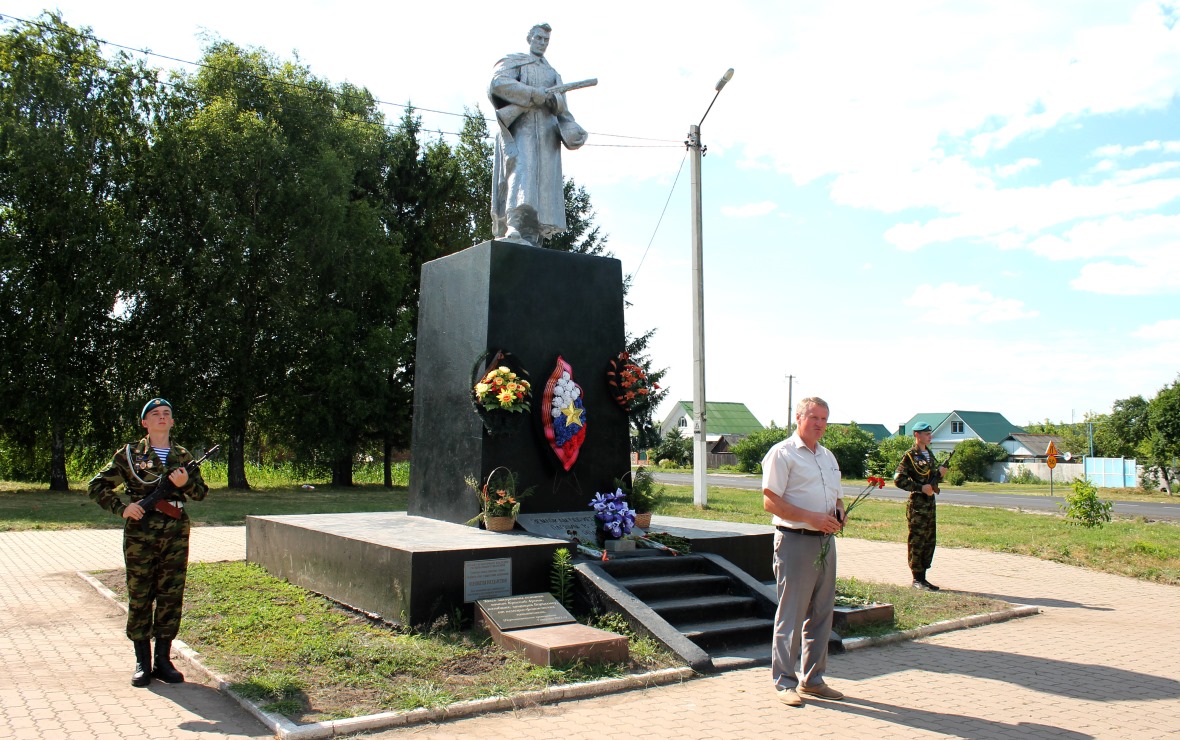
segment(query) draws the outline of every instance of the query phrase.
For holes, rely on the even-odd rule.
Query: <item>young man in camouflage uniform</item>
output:
[[[123,544],[129,607],[126,634],[134,645],[137,664],[132,679],[132,686],[146,687],[154,676],[168,683],[182,683],[185,677],[172,665],[170,658],[171,644],[179,629],[187,568],[190,521],[184,510],[184,501],[205,499],[208,489],[197,466],[191,472],[184,467],[194,459],[186,449],[171,443],[170,431],[174,423],[171,404],[163,398],[155,398],[146,403],[141,413],[141,424],[148,434],[135,445],[128,445],[116,452],[110,463],[88,483],[88,496],[103,508],[125,518]],[[165,477],[177,488],[149,512],[137,503],[150,494]],[[116,491],[121,485],[131,501],[125,503]],[[156,639],[153,665],[151,642],[153,635]]]
[[[910,492],[907,508],[908,536],[907,544],[909,565],[913,576],[913,588],[937,592],[938,588],[926,579],[927,571],[931,565],[936,543],[936,511],[935,496],[938,491],[937,485],[947,473],[947,467],[938,467],[933,452],[928,449],[933,431],[929,424],[921,422],[913,426],[914,446],[904,454],[896,470],[894,481],[897,487]]]

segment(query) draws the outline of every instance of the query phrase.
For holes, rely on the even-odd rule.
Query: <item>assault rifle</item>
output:
[[[929,482],[932,487],[933,492],[936,494],[940,493],[938,472],[938,468],[943,467],[949,467],[950,462],[954,455],[956,450],[953,449],[948,457],[941,464],[935,460],[932,464]]]
[[[509,104],[496,111],[497,118],[505,128],[510,127],[529,107],[515,104]],[[548,94],[563,94],[569,91],[598,85],[597,77],[584,80],[552,86],[544,90]]]
[[[153,491],[136,503],[144,509],[145,515],[140,521],[141,528],[146,526],[146,513],[150,511],[157,511],[173,519],[179,519],[181,515],[181,508],[165,498],[177,490],[176,486],[166,474],[158,480]],[[219,449],[220,445],[215,445],[198,459],[186,463],[183,467],[190,475],[208,458]]]

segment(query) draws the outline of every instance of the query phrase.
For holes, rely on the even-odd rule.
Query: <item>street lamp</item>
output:
[[[707,470],[704,339],[702,210],[701,181],[701,160],[707,148],[702,146],[700,138],[700,128],[722,89],[733,76],[734,70],[730,67],[715,86],[716,93],[700,122],[690,127],[686,144],[693,152],[691,171],[691,201],[693,256],[692,268],[694,289],[693,294],[693,320],[694,332],[693,355],[694,406],[694,452],[693,459],[694,505],[701,507],[707,506]]]

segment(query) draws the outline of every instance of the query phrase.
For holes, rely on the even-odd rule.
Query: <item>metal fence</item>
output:
[[[1134,488],[1139,486],[1137,462],[1135,459],[1085,457],[1083,461],[1085,476],[1091,483],[1098,487],[1113,488]]]

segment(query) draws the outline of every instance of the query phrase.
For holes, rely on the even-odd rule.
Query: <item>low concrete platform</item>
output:
[[[607,631],[576,623],[564,625],[523,629],[499,633],[496,642],[502,646],[523,653],[533,664],[549,666],[571,663],[580,660],[587,663],[616,662],[626,661],[629,656],[628,641],[626,637]]]
[[[471,563],[509,559],[503,595],[548,591],[553,553],[567,542],[520,532],[499,533],[399,512],[246,517],[247,561],[258,563],[275,576],[391,622],[406,625],[427,624],[442,615],[447,615],[464,606],[465,567]]]

